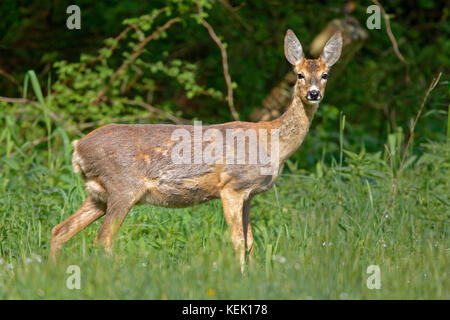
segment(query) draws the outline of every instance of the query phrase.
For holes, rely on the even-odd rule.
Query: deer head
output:
[[[286,58],[293,66],[294,71],[298,74],[298,78],[295,86],[296,94],[299,95],[303,103],[309,105],[316,105],[322,100],[328,77],[328,72],[331,66],[335,64],[340,57],[343,41],[340,33],[335,33],[328,41],[325,46],[321,55],[318,59],[305,59],[302,47],[300,42],[292,30],[288,30],[285,36],[284,43],[284,49]]]

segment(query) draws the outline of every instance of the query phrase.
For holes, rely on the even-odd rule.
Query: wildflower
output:
[[[33,258],[39,263],[43,262],[42,261],[41,257],[40,256],[35,254],[34,256],[33,254]]]
[[[26,258],[26,263],[31,263],[32,261],[32,259],[30,258]]]
[[[1,257],[0,259],[0,264],[1,266],[4,262],[4,261]]]
[[[167,300],[167,295],[164,293],[162,293],[161,296],[161,300]]]
[[[216,262],[215,261],[212,263],[213,267],[213,271],[217,271],[218,267]]]
[[[280,257],[279,260],[279,262],[284,264],[286,262],[286,258],[284,257]]]
[[[143,266],[141,267],[146,267],[147,265],[145,262],[141,264]]]
[[[211,288],[207,290],[207,295],[209,296],[213,296],[215,293],[214,289]]]
[[[5,269],[8,270],[13,270],[13,264],[11,263],[7,265],[6,265]]]

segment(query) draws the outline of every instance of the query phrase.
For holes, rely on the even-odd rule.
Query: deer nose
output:
[[[307,99],[310,100],[318,100],[320,98],[320,94],[321,95],[319,90],[309,90],[307,94]]]

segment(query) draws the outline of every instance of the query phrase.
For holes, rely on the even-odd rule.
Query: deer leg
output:
[[[253,246],[253,237],[252,230],[250,222],[250,207],[251,197],[244,202],[243,211],[243,230],[245,242],[245,245],[250,263],[253,264],[253,257],[254,253]]]
[[[114,237],[118,231],[124,220],[134,203],[134,202],[122,198],[120,199],[108,198],[106,213],[106,216],[101,227],[98,232],[96,237],[94,241],[95,244],[100,244],[104,249],[106,253],[111,254]]]
[[[231,233],[231,238],[235,252],[239,258],[241,269],[242,274],[245,269],[245,239],[244,234],[243,213],[243,209],[245,200],[245,194],[231,190],[223,190],[221,193],[222,202],[225,219],[230,229]]]
[[[103,216],[105,213],[105,208],[104,204],[96,201],[89,195],[78,210],[71,216],[56,226],[52,230],[52,236],[50,253],[50,257],[53,262],[56,262],[58,256],[62,249],[62,246],[80,231],[96,220]]]

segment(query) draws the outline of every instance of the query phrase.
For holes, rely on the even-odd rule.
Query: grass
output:
[[[450,165],[450,140],[432,141],[420,146],[420,157],[412,156],[402,161],[402,133],[398,130],[388,136],[387,149],[371,155],[363,150],[357,154],[344,149],[345,116],[340,116],[339,159],[330,163],[317,162],[315,171],[298,170],[296,164],[288,163],[289,170],[278,179],[275,188],[256,197],[252,203],[252,223],[255,240],[255,263],[243,277],[233,251],[219,200],[194,207],[176,210],[145,206],[133,208],[116,237],[113,257],[106,256],[91,244],[102,221],[97,221],[81,232],[66,245],[56,268],[47,261],[52,227],[71,215],[85,198],[82,179],[72,171],[70,139],[60,122],[50,117],[51,93],[44,99],[34,72],[28,72],[24,85],[25,92],[30,81],[39,103],[24,111],[20,105],[12,105],[0,119],[0,234],[0,299],[326,299],[450,299],[449,265]],[[367,268],[372,265],[379,266],[381,273],[381,289],[369,289]],[[81,268],[81,288],[69,290],[66,283],[71,277],[69,265]]]
[[[125,221],[115,240],[115,254],[111,259],[91,244],[102,221],[97,221],[79,234],[65,246],[59,265],[55,268],[47,261],[51,228],[76,210],[85,197],[81,178],[71,171],[69,141],[61,128],[52,131],[52,155],[48,156],[46,147],[31,147],[26,133],[6,116],[0,138],[1,143],[0,156],[0,299],[76,299],[85,298],[108,299],[450,299],[450,284],[448,275],[449,255],[449,206],[450,142],[431,142],[422,146],[423,155],[403,167],[392,206],[387,204],[394,171],[384,153],[356,154],[344,150],[342,165],[336,161],[330,166],[320,162],[315,173],[300,170],[282,175],[277,182],[276,188],[258,196],[252,201],[252,222],[254,230],[256,262],[243,277],[234,256],[219,200],[190,208],[174,210],[147,206],[135,207]],[[81,289],[69,290],[65,284],[70,275],[66,270],[71,265],[78,265],[81,271]],[[369,290],[367,284],[369,265],[379,265],[381,272],[381,290]],[[32,130],[36,134],[38,126],[32,123]]]

